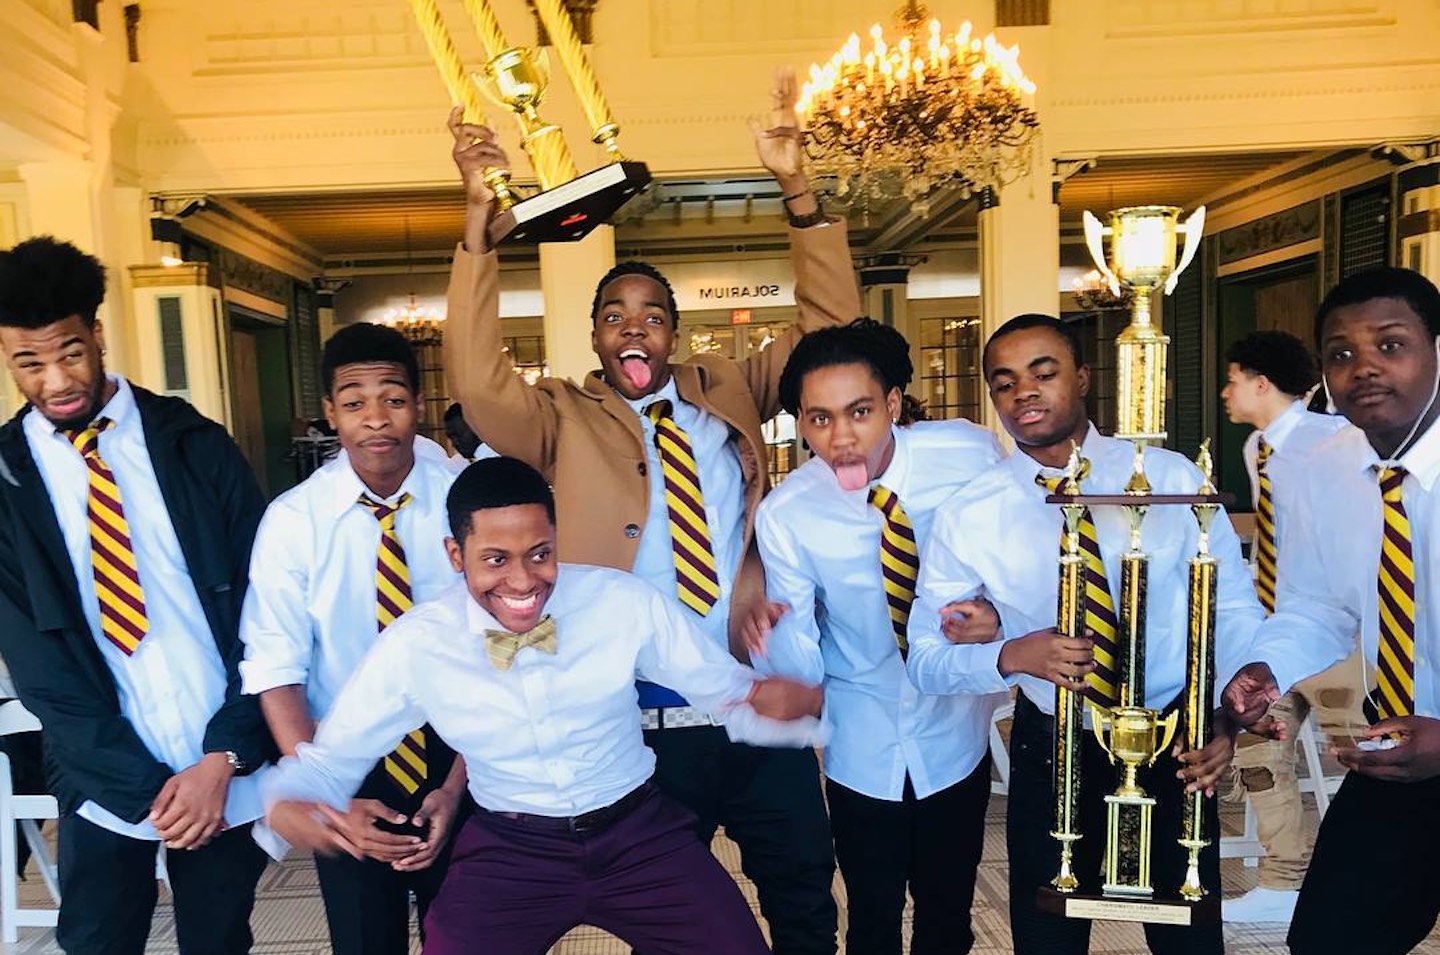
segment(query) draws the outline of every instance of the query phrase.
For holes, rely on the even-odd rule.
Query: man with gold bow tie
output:
[[[577,924],[593,924],[654,955],[768,952],[762,935],[736,885],[694,833],[691,814],[650,785],[656,759],[642,741],[635,682],[638,677],[674,686],[736,739],[763,746],[803,747],[819,742],[820,689],[780,679],[761,680],[698,632],[683,611],[638,578],[612,569],[557,562],[553,494],[538,472],[514,458],[495,458],[472,464],[456,481],[446,502],[453,536],[445,542],[453,567],[464,574],[464,584],[419,605],[387,630],[347,683],[309,744],[301,744],[265,790],[269,824],[293,844],[324,853],[359,853],[343,831],[343,808],[373,762],[398,744],[413,725],[428,723],[467,761],[469,791],[479,808],[457,836],[447,877],[426,918],[426,952],[435,955],[480,951],[500,955],[536,955]]]

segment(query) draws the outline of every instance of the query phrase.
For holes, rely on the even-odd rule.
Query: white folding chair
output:
[[[1009,754],[998,726],[1003,720],[1013,718],[1014,710],[1014,702],[1012,698],[995,710],[989,728],[989,747],[994,767],[999,778],[991,781],[991,793],[997,795],[1007,795],[1010,776],[1010,761]]]
[[[16,943],[20,926],[52,928],[57,925],[60,893],[56,863],[36,820],[58,819],[58,803],[51,795],[15,795],[10,762],[6,754],[0,753],[0,935],[6,943]],[[42,878],[57,907],[53,909],[22,909],[18,907],[16,822],[20,825]],[[41,730],[40,723],[17,699],[0,705],[0,736]]]

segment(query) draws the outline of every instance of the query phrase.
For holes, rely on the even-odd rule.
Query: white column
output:
[[[981,295],[982,342],[1013,316],[1035,312],[1058,317],[1060,309],[1059,276],[1059,206],[1051,199],[1049,182],[1038,170],[1047,166],[1038,161],[1030,175],[1002,191],[997,201],[983,202],[978,218]],[[993,407],[987,402],[981,402],[985,424],[995,426]]]
[[[614,228],[606,225],[597,228],[582,241],[573,243],[540,243],[541,282],[544,305],[543,323],[547,362],[551,375],[581,383],[587,373],[598,366],[591,343],[592,324],[590,310],[596,282],[615,264]]]
[[[223,315],[218,279],[206,263],[186,263],[176,266],[135,266],[130,269],[133,292],[133,310],[140,360],[136,379],[156,392],[185,398],[202,414],[227,426],[231,424]],[[163,317],[178,310],[179,322],[166,324]]]

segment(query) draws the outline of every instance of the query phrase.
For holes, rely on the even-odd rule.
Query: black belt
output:
[[[520,812],[481,810],[484,814],[504,819],[528,828],[550,831],[575,833],[598,832],[611,826],[637,807],[654,789],[648,781],[610,805],[575,816],[564,817],[540,815]]]

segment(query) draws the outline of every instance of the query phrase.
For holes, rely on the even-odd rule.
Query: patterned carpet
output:
[[[269,868],[263,876],[253,919],[256,955],[325,955],[330,949],[313,866],[307,858],[292,858]],[[996,795],[990,802],[983,862],[978,876],[974,920],[977,939],[974,955],[995,955],[1010,952],[1004,834],[1005,797]],[[1286,954],[1284,925],[1227,926],[1227,951],[1237,955]],[[1142,955],[1147,951],[1139,927],[1115,923],[1097,923],[1092,934],[1093,955]],[[551,955],[622,955],[628,948],[600,931],[581,927],[562,940]],[[156,917],[148,951],[160,955],[177,952],[169,906],[162,901]],[[59,952],[50,930],[22,929],[19,945],[0,947],[7,952],[50,955]],[[1225,891],[1232,896],[1253,886],[1256,872],[1237,860],[1224,862]],[[737,846],[722,836],[716,841],[715,852],[733,872],[754,906],[754,888],[739,873]],[[49,899],[39,878],[33,875],[20,886],[21,906],[44,905]],[[1238,807],[1226,807],[1224,825],[1239,828],[1244,823]],[[1421,955],[1440,955],[1439,931],[1417,951]],[[842,938],[845,918],[843,883],[837,878],[834,891],[841,904]]]

